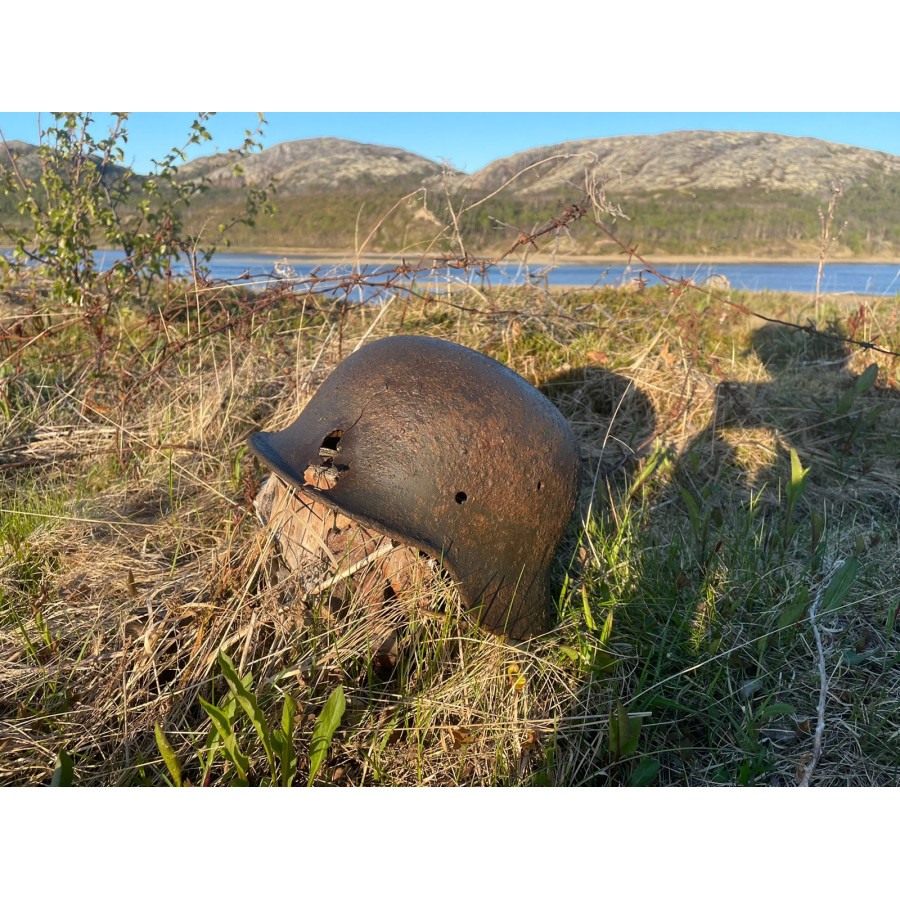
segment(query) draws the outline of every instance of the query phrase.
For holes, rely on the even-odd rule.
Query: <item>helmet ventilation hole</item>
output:
[[[460,491],[455,495],[455,499],[458,504],[462,504],[468,499],[466,492]]]
[[[537,484],[537,489],[539,492],[543,490],[544,486],[544,485],[543,481],[539,480]]]

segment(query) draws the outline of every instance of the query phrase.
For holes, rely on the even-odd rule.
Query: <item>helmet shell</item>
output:
[[[258,432],[249,437],[250,450],[299,491],[372,528],[438,559],[456,581],[464,605],[491,631],[522,639],[546,628],[548,616],[548,568],[575,507],[579,473],[579,450],[570,426],[550,401],[525,380],[497,361],[449,341],[405,334],[374,341],[345,358],[326,379],[293,424],[279,433]]]

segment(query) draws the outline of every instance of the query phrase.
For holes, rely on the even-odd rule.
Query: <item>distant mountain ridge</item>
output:
[[[361,185],[371,186],[380,183],[406,182],[413,188],[428,180],[441,175],[443,167],[434,161],[402,149],[326,137],[283,142],[253,154],[241,162],[248,183],[259,185],[275,177],[280,193],[299,194],[316,190],[346,188]],[[185,178],[207,177],[213,185],[221,187],[239,187],[239,180],[233,174],[231,163],[236,158],[236,154],[217,154],[196,159],[181,166],[180,171]],[[453,175],[461,174],[451,169]]]
[[[569,141],[527,150],[496,160],[470,175],[403,149],[327,137],[283,142],[241,159],[245,182],[257,186],[275,181],[275,218],[258,217],[253,228],[239,226],[230,232],[237,248],[278,250],[351,249],[363,241],[370,252],[451,252],[462,238],[467,252],[485,253],[508,246],[520,231],[555,216],[563,205],[580,200],[587,186],[599,186],[626,215],[608,223],[619,238],[650,253],[815,257],[819,238],[819,212],[835,185],[843,186],[834,256],[900,257],[900,156],[815,139],[756,132],[687,131]],[[234,175],[229,154],[213,154],[184,163],[178,170],[182,179],[206,179],[210,189],[191,203],[190,222],[201,228],[229,218],[239,208],[242,179]],[[615,244],[597,231],[581,227],[565,234],[570,255],[617,253]],[[31,145],[10,141],[23,169],[39,162]],[[455,222],[457,212],[468,205],[474,209]],[[0,169],[6,164],[0,147]]]
[[[550,185],[583,181],[586,168],[603,175],[609,191],[625,194],[670,190],[730,190],[748,188],[776,190],[818,191],[840,181],[847,187],[878,174],[900,175],[900,156],[809,138],[800,138],[771,133],[684,131],[668,133],[580,140],[534,148],[495,161],[459,181],[471,191],[494,191],[513,175],[543,160],[552,160],[523,175],[511,189],[520,194],[545,192]]]

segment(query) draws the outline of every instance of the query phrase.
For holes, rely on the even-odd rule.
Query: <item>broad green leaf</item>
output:
[[[58,756],[58,764],[52,775],[51,786],[62,787],[68,787],[73,785],[74,769],[73,764],[71,759],[65,750],[60,750]]]
[[[286,694],[284,700],[281,728],[282,732],[290,738],[293,734],[294,725],[297,708],[296,702],[291,694]]]
[[[849,665],[858,665],[864,662],[874,655],[875,651],[873,650],[868,650],[860,653],[853,650],[845,649],[842,653],[843,660]]]
[[[315,778],[324,762],[335,732],[345,711],[346,705],[343,688],[339,685],[330,695],[316,721],[310,746],[310,770],[308,786],[312,786]]]
[[[237,744],[237,739],[233,732],[230,720],[221,709],[201,698],[199,700],[204,709],[208,713],[219,736],[221,748],[223,753],[236,769],[240,778],[246,780],[249,768],[249,758],[241,752]]]
[[[257,698],[249,689],[248,685],[238,676],[233,663],[226,653],[220,651],[218,659],[220,667],[233,695],[246,713],[260,738],[267,756],[270,772],[274,777],[276,773],[273,751],[270,736],[270,731],[259,705]]]
[[[833,576],[821,600],[820,607],[821,611],[830,611],[841,605],[849,592],[856,578],[859,567],[859,559],[850,556]]]
[[[156,742],[164,762],[176,787],[182,787],[182,780],[181,765],[173,748],[158,723],[155,723],[155,730]]]
[[[600,637],[600,643],[602,647],[607,647],[611,636],[613,624],[614,616],[613,610],[611,609],[605,618]]]
[[[763,721],[778,717],[792,716],[796,714],[796,708],[789,703],[777,702],[765,706],[757,712],[757,717]]]
[[[856,381],[855,389],[858,396],[874,387],[879,372],[877,364],[873,363],[866,368],[859,376]]]
[[[273,741],[278,737],[278,746],[276,750],[281,766],[281,776],[282,786],[290,786],[296,774],[297,760],[293,745],[293,737],[297,707],[295,700],[290,694],[285,694],[281,729],[273,732]]]
[[[641,719],[630,717],[621,702],[617,700],[617,708],[615,712],[611,713],[609,727],[609,747],[611,755],[615,759],[634,753],[638,744],[641,727]]]
[[[643,787],[651,785],[655,780],[658,774],[660,767],[659,762],[652,758],[647,758],[640,763],[632,773],[628,780],[628,786],[633,787]]]
[[[836,410],[839,415],[843,416],[848,414],[852,408],[856,393],[855,388],[851,388],[842,394],[839,399],[836,406]]]
[[[798,491],[803,485],[810,469],[804,469],[801,464],[796,450],[792,447],[790,450],[791,466],[791,487]]]
[[[795,624],[804,616],[808,606],[808,601],[806,597],[790,605],[783,610],[780,615],[777,624],[779,630]]]
[[[582,586],[581,592],[582,596],[585,621],[588,628],[592,632],[596,630],[596,625],[591,610],[586,586]]]

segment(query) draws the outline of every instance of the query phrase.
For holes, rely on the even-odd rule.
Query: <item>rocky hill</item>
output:
[[[756,189],[817,194],[839,181],[846,187],[869,181],[875,176],[900,176],[900,157],[811,138],[800,138],[770,133],[689,131],[574,141],[531,149],[493,162],[473,174],[459,178],[460,185],[477,192],[494,191],[515,174],[534,166],[509,187],[514,195],[537,195],[564,185],[572,187],[583,184],[586,171],[603,181],[611,194],[625,196],[662,191],[726,191]]]
[[[368,189],[387,184],[413,189],[442,174],[442,165],[404,150],[334,138],[315,138],[277,144],[245,159],[243,168],[247,182],[257,187],[274,178],[280,195],[293,195],[325,190]],[[192,179],[204,176],[216,187],[235,188],[240,184],[232,170],[233,154],[218,154],[193,160],[180,168],[183,178]]]

